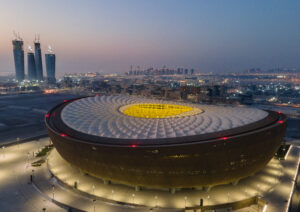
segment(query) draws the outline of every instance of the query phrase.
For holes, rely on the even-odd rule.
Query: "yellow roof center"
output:
[[[128,107],[124,110],[122,111],[125,115],[137,117],[142,118],[164,118],[174,116],[193,110],[193,108],[191,107],[178,105],[166,104],[137,104]]]

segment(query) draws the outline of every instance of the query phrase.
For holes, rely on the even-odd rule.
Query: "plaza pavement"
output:
[[[53,194],[54,192],[54,199],[60,203],[74,207],[84,211],[109,212],[138,212],[151,211],[150,208],[132,208],[115,204],[112,204],[100,201],[93,203],[92,199],[82,196],[68,190],[54,182],[49,173],[46,164],[44,164],[40,167],[31,167],[31,163],[40,159],[33,157],[33,152],[36,152],[44,146],[49,144],[49,138],[44,138],[34,141],[12,145],[0,149],[0,211],[11,212],[33,212],[48,211],[54,212],[67,211],[67,209],[59,206],[52,202]],[[34,184],[30,184],[30,177],[33,173]],[[154,210],[159,211],[167,212],[175,210],[166,210]],[[52,184],[55,185],[53,193]]]
[[[54,212],[65,211],[46,199],[35,190],[32,185],[28,183],[30,179],[29,177],[32,170],[28,164],[28,159],[32,161],[32,152],[36,151],[44,145],[49,142],[48,139],[41,139],[43,140],[24,143],[19,145],[15,145],[0,149],[0,211],[11,212],[19,211],[30,212],[34,212],[43,211],[43,208],[46,208],[46,211],[52,211]],[[29,157],[28,156],[28,152],[30,153]]]
[[[43,211],[43,207],[48,211],[65,211],[66,209],[60,207],[52,202],[52,198],[60,203],[74,207],[84,211],[122,211],[158,211],[182,211],[173,209],[153,208],[154,206],[183,208],[185,206],[199,205],[200,198],[204,198],[204,204],[218,204],[226,202],[231,202],[256,195],[261,195],[268,203],[267,211],[273,212],[277,212],[287,211],[287,207],[289,203],[289,198],[293,188],[294,178],[296,174],[296,168],[299,162],[299,147],[293,147],[289,153],[285,161],[272,160],[270,164],[261,172],[247,179],[241,180],[236,186],[232,185],[217,186],[212,188],[209,192],[198,190],[192,192],[188,191],[181,191],[171,194],[168,192],[148,190],[135,191],[133,188],[129,188],[125,186],[110,185],[106,185],[101,182],[74,170],[70,165],[66,165],[71,169],[67,170],[65,166],[60,171],[60,166],[56,165],[52,171],[60,176],[66,183],[69,182],[70,186],[74,185],[74,180],[78,181],[78,192],[61,185],[51,176],[45,163],[41,167],[31,168],[30,163],[38,159],[33,157],[33,151],[40,149],[45,145],[49,144],[49,138],[45,138],[38,141],[33,141],[17,145],[13,145],[0,150],[0,205],[1,211]],[[103,201],[102,197],[130,204],[141,204],[147,207],[130,207],[107,201]],[[34,183],[36,186],[29,184],[31,174],[34,174]],[[238,211],[254,211],[256,207],[250,207]],[[90,195],[82,195],[82,192],[90,193]],[[49,157],[55,155],[54,149]],[[54,157],[59,160],[59,154]],[[51,168],[51,159],[48,164]],[[95,203],[91,199],[97,199]]]

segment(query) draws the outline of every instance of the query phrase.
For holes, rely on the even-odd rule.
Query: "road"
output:
[[[71,94],[20,94],[18,95],[14,95],[0,96],[0,134],[1,136],[0,141],[0,145],[6,143],[15,141],[18,137],[21,139],[47,133],[45,129],[44,120],[44,116],[47,111],[59,103],[63,102],[65,99],[69,99],[74,98],[79,96]]]

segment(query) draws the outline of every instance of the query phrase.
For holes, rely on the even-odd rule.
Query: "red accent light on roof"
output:
[[[282,114],[282,112],[281,111],[277,111],[278,114]]]
[[[230,137],[223,137],[219,138],[222,140],[226,140]]]
[[[55,117],[55,112],[53,112],[52,116]]]
[[[61,134],[62,137],[66,137],[67,135],[63,133],[61,133]]]
[[[64,100],[64,102],[68,102],[68,100]]]
[[[99,94],[94,95],[97,96],[99,96]]]
[[[279,120],[278,123],[281,124],[285,122],[283,120]]]
[[[133,144],[130,146],[133,148],[137,147],[137,145]]]
[[[50,114],[48,113],[44,115],[46,116],[44,117],[49,118],[50,116]]]

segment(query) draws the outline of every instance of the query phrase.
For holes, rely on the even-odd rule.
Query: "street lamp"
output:
[[[38,151],[40,151],[40,143],[38,138],[37,141]]]
[[[3,154],[3,158],[5,158],[5,146],[2,146]]]
[[[114,190],[111,191],[112,195],[112,200],[114,195]]]
[[[208,202],[207,200],[207,205],[209,205],[209,201],[210,197],[209,195],[207,196]]]
[[[95,205],[96,201],[97,200],[93,199],[93,203],[94,211],[95,212]]]
[[[44,204],[43,202],[44,206],[46,203],[45,204],[46,200],[47,199],[43,199]],[[46,207],[45,207],[42,209],[43,211],[44,212],[46,211]]]
[[[27,156],[27,162],[29,165],[30,158],[29,160],[30,154],[28,151]]]
[[[187,197],[187,196],[184,197],[185,203],[185,207],[186,209]]]
[[[203,200],[204,199],[200,198],[200,207],[203,207]]]
[[[54,201],[54,185],[52,185],[52,189],[53,199]]]
[[[93,192],[94,196],[95,194],[95,185],[92,186]]]
[[[19,149],[19,144],[20,138],[18,136],[17,139],[16,138],[17,141],[18,147]]]
[[[132,194],[133,202],[133,204],[136,202],[134,201],[135,199],[135,194]]]
[[[158,205],[158,196],[156,196],[154,197],[155,201],[155,207],[159,206]]]

